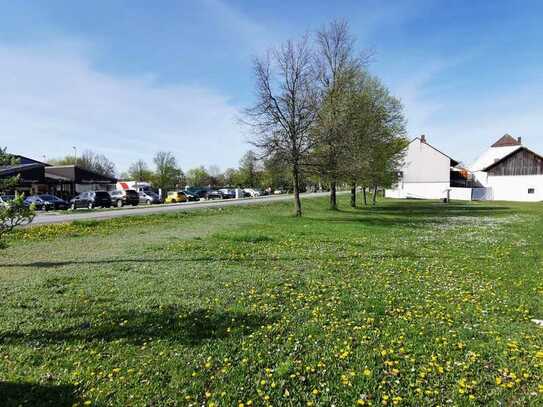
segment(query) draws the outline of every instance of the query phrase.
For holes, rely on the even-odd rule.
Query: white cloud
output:
[[[494,142],[506,133],[523,138],[523,144],[537,152],[543,153],[543,137],[541,137],[541,120],[543,109],[539,102],[543,95],[543,87],[527,78],[524,85],[504,84],[497,88],[490,89],[485,93],[477,94],[470,90],[464,92],[455,88],[456,82],[449,80],[450,76],[445,75],[447,69],[454,69],[462,60],[451,62],[429,63],[419,70],[403,78],[396,86],[392,86],[393,93],[400,97],[405,107],[408,120],[408,129],[410,137],[426,134],[430,142],[455,158],[467,164],[472,162]]]
[[[248,147],[245,143],[244,129],[240,127],[236,119],[238,111],[226,97],[209,88],[179,85],[158,86],[150,76],[125,78],[102,73],[93,68],[91,59],[85,48],[66,44],[56,44],[46,48],[37,48],[0,46],[0,143],[13,152],[41,159],[45,155],[48,159],[72,153],[72,145],[80,150],[89,149],[103,153],[115,161],[119,170],[123,170],[136,159],[143,158],[150,163],[154,152],[161,150],[173,151],[183,169],[199,165],[217,164],[222,167],[236,165],[239,158]]]

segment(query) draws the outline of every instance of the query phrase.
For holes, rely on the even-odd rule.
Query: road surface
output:
[[[218,200],[156,205],[152,206],[140,206],[127,208],[106,210],[100,210],[92,212],[85,212],[77,213],[77,211],[69,213],[55,212],[57,213],[38,213],[34,220],[30,226],[35,226],[48,224],[65,223],[71,222],[77,220],[102,220],[126,216],[139,216],[143,215],[165,213],[179,211],[184,211],[207,208],[217,208],[229,206],[250,205],[281,201],[292,200],[292,195],[275,195],[252,198]],[[319,193],[308,193],[302,194],[302,197],[309,198],[327,195],[326,191]]]

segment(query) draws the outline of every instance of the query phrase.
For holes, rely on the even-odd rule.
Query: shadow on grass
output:
[[[264,325],[271,323],[275,319],[254,314],[217,311],[208,309],[198,309],[187,312],[184,308],[174,304],[156,311],[134,311],[120,312],[112,311],[110,317],[95,325],[91,322],[58,330],[34,330],[27,333],[16,331],[0,332],[0,344],[37,342],[42,343],[51,343],[71,341],[111,341],[124,340],[138,345],[152,338],[158,338],[189,345],[197,345],[203,342],[222,339],[231,335],[246,335]],[[88,311],[83,314],[88,316]]]
[[[0,381],[0,405],[4,407],[27,406],[47,406],[56,407],[73,406],[77,401],[75,394],[76,386],[68,385],[53,385],[30,383],[18,383],[4,382]]]
[[[370,226],[407,226],[412,228],[423,227],[429,224],[443,223],[447,222],[447,218],[453,218],[458,217],[475,219],[479,217],[493,216],[506,214],[510,212],[510,207],[492,206],[474,206],[453,203],[447,204],[440,203],[420,204],[406,203],[408,204],[383,205],[352,208],[348,211],[337,211],[338,216],[329,215],[331,216],[321,217],[307,216],[307,219],[320,222],[364,224]]]

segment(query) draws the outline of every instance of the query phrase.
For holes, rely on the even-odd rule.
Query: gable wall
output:
[[[415,140],[409,144],[403,168],[403,183],[450,183],[450,159],[425,143],[423,143],[418,139]]]

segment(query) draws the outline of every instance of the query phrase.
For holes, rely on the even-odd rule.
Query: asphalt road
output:
[[[260,204],[272,202],[292,200],[292,195],[276,195],[251,198],[220,200],[205,201],[147,206],[141,206],[118,209],[104,210],[99,210],[92,212],[85,212],[77,213],[77,211],[65,214],[61,212],[51,213],[38,213],[34,220],[30,226],[34,226],[47,224],[66,223],[76,220],[102,220],[126,216],[137,216],[178,211],[184,211],[208,208],[216,208],[229,206],[250,205]],[[305,198],[317,197],[327,195],[326,191],[319,193],[307,193],[301,195]]]

